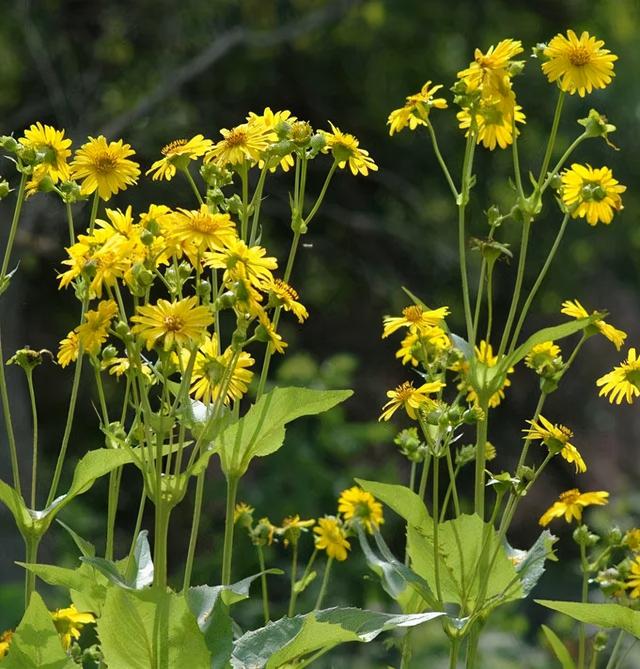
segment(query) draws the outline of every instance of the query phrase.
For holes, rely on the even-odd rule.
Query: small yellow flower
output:
[[[632,552],[636,553],[640,552],[640,528],[632,528],[626,532],[623,541],[624,545],[628,547]]]
[[[626,186],[619,184],[608,167],[593,168],[589,165],[582,165],[575,163],[570,168],[564,171],[561,177],[562,183],[561,199],[571,213],[572,218],[586,218],[588,224],[594,226],[601,222],[607,225],[611,223],[615,212],[620,212],[623,208],[620,194],[626,191]]]
[[[311,527],[316,523],[315,519],[302,520],[298,514],[287,517],[283,520],[282,526],[278,530],[278,534],[284,537],[283,543],[286,549],[290,543],[295,545],[297,542],[302,532],[307,532],[309,527]]]
[[[587,32],[583,32],[579,38],[573,30],[568,30],[566,36],[559,34],[552,39],[544,50],[544,55],[548,60],[542,64],[542,69],[550,82],[558,81],[560,88],[571,94],[578,92],[580,97],[584,97],[586,93],[591,93],[593,88],[599,89],[607,86],[615,75],[613,71],[617,56],[613,54],[607,49],[603,49],[604,41],[598,40]]]
[[[418,305],[412,305],[402,309],[402,316],[397,317],[391,316],[385,316],[383,320],[383,331],[382,338],[385,338],[399,329],[403,327],[407,327],[411,333],[426,332],[433,326],[441,325],[446,316],[449,314],[449,308],[445,306],[433,310],[424,308]]]
[[[13,630],[5,630],[0,636],[0,660],[4,658],[7,654],[9,650],[14,632]]]
[[[206,250],[223,250],[226,244],[233,244],[237,236],[235,225],[228,213],[212,213],[206,204],[202,204],[198,210],[188,210],[179,208],[170,218],[170,224],[166,236],[169,247],[175,247],[176,256],[181,257],[183,250],[194,265]]]
[[[223,250],[207,252],[203,254],[204,265],[216,269],[225,269],[223,280],[227,282],[243,279],[248,280],[253,287],[260,289],[264,289],[273,283],[272,271],[278,267],[277,258],[266,256],[267,250],[260,246],[249,246],[237,237],[233,241],[229,242]]]
[[[55,184],[61,180],[69,180],[70,172],[67,160],[71,154],[70,147],[72,143],[71,139],[64,137],[65,131],[56,129],[51,126],[37,122],[24,131],[24,135],[19,142],[24,146],[44,153],[44,159],[42,165],[44,169],[40,173],[40,178],[47,174]]]
[[[546,445],[550,453],[559,453],[567,462],[575,464],[576,472],[585,472],[587,468],[585,463],[579,452],[569,440],[573,437],[573,433],[568,427],[558,424],[553,424],[543,416],[539,415],[538,422],[532,421],[527,421],[532,427],[524,430],[527,439],[540,440]]]
[[[262,341],[267,341],[270,349],[273,352],[284,354],[284,350],[288,345],[277,332],[266,313],[262,310],[258,312],[260,335]]]
[[[221,167],[242,165],[246,160],[250,165],[259,162],[261,155],[271,142],[275,141],[277,137],[274,131],[266,127],[260,121],[251,121],[229,129],[223,129],[219,132],[224,138],[216,143],[210,151],[205,155],[204,162],[208,163],[212,162]]]
[[[78,357],[80,344],[78,334],[74,331],[70,331],[64,339],[60,341],[57,357],[58,364],[62,367],[66,367],[72,362],[76,361]]]
[[[117,283],[118,279],[122,279],[131,267],[134,248],[134,244],[119,233],[108,238],[106,242],[91,256],[90,261],[95,268],[95,273],[90,284],[91,294],[99,298],[102,296],[103,286],[112,287]]]
[[[209,309],[205,306],[198,306],[197,298],[192,296],[175,302],[170,302],[161,298],[156,305],[138,306],[136,315],[132,316],[131,321],[136,324],[132,329],[133,334],[138,334],[145,341],[147,349],[151,349],[158,341],[162,340],[164,349],[169,351],[175,344],[178,348],[196,343],[204,336],[206,329],[213,321],[213,317]]]
[[[475,350],[477,361],[489,368],[496,366],[499,360],[497,355],[493,354],[492,346],[484,340],[481,340]],[[505,397],[505,388],[511,386],[511,380],[506,377],[501,387],[493,394],[489,400],[488,406],[491,408],[497,407]],[[469,387],[466,399],[468,402],[477,403],[478,397],[475,389]],[[512,366],[508,371],[510,375],[514,370]],[[468,368],[468,363],[464,363],[463,369]]]
[[[630,590],[629,596],[633,599],[640,598],[640,555],[636,555],[630,567],[630,573],[627,579],[625,587]]]
[[[341,561],[346,560],[350,549],[350,544],[346,537],[345,532],[338,519],[327,515],[326,517],[318,519],[317,524],[313,529],[315,536],[315,545],[317,549],[326,551],[328,557]]]
[[[590,505],[603,505],[608,503],[609,493],[604,491],[582,493],[577,489],[572,489],[561,494],[558,500],[540,517],[539,524],[546,527],[553,519],[563,517],[569,523],[574,519],[579,522],[581,521],[583,508]]]
[[[282,306],[285,311],[290,311],[297,318],[299,323],[303,323],[308,316],[308,310],[298,301],[299,295],[295,289],[281,279],[275,279],[272,283],[268,285],[268,289],[272,295],[276,303]]]
[[[119,378],[127,373],[131,367],[131,361],[126,357],[115,357],[101,363],[101,369],[108,370],[108,373]],[[147,363],[141,363],[141,372],[150,384],[153,384],[155,378],[151,369]]]
[[[475,112],[476,132],[476,143],[482,143],[485,148],[493,150],[498,146],[503,150],[513,143],[514,116],[516,123],[525,123],[526,118],[519,105],[509,104],[500,99],[492,100],[482,103]],[[464,109],[456,114],[459,121],[459,128],[467,130],[466,137],[471,127],[472,115],[469,110]]]
[[[240,523],[248,527],[251,527],[253,519],[253,514],[255,509],[248,504],[243,502],[235,504],[233,520],[234,524]]]
[[[92,613],[86,612],[78,612],[75,606],[72,603],[69,608],[58,609],[51,613],[54,624],[60,636],[64,650],[69,650],[73,640],[78,640],[82,629],[85,625],[94,623],[96,619]]]
[[[371,493],[365,491],[358,486],[354,486],[341,492],[338,502],[338,510],[343,516],[346,521],[357,520],[363,524],[367,531],[371,534],[384,522],[382,506]]]
[[[247,122],[260,125],[269,131],[273,131],[276,135],[270,139],[275,142],[279,138],[290,135],[285,129],[292,129],[297,123],[297,118],[291,114],[290,110],[282,110],[273,112],[270,107],[266,107],[262,114],[258,114],[250,112],[247,118]],[[279,164],[269,168],[272,173],[276,170],[279,165],[285,173],[294,165],[294,158],[289,152],[280,159]],[[261,170],[264,166],[264,160],[260,160],[258,165]]]
[[[514,57],[523,52],[522,43],[518,40],[506,39],[499,42],[496,46],[491,45],[485,54],[477,47],[474,54],[474,61],[464,70],[457,73],[458,78],[464,80],[470,90],[478,89],[484,86],[494,85],[492,79],[496,76],[500,78],[508,74],[508,70]]]
[[[562,361],[560,347],[552,341],[546,341],[532,347],[532,348],[525,358],[525,365],[531,369],[535,370],[537,374],[542,374],[553,369],[554,364]]]
[[[96,354],[99,350],[101,346],[108,337],[108,331],[112,320],[115,316],[117,312],[117,306],[113,300],[106,300],[99,303],[97,309],[88,311],[85,315],[85,322],[77,327],[75,331],[83,350],[91,354]]]
[[[429,115],[431,108],[443,109],[447,108],[447,101],[443,98],[434,98],[434,95],[444,86],[440,85],[431,86],[432,81],[427,81],[418,93],[408,96],[403,107],[392,111],[388,118],[387,125],[390,125],[389,132],[390,136],[408,126],[413,131],[420,125],[427,126]]]
[[[610,372],[599,378],[596,383],[601,389],[598,395],[607,397],[611,403],[621,404],[624,398],[630,405],[636,397],[640,396],[640,360],[637,356],[635,348],[630,348],[627,355],[627,359],[617,366]]]
[[[618,351],[619,351],[627,337],[627,334],[601,319],[594,321],[594,325],[602,335],[612,342]],[[577,299],[572,301],[568,300],[562,303],[561,313],[577,319],[587,318],[590,315],[580,302]]]
[[[108,201],[112,195],[137,182],[140,171],[137,163],[128,158],[136,153],[129,145],[120,140],[116,142],[109,142],[103,135],[96,138],[91,138],[77,151],[71,165],[71,176],[75,179],[82,180],[81,187],[82,194],[91,194],[97,190],[99,195],[103,200]]]
[[[322,151],[326,153],[330,150],[338,164],[338,167],[342,169],[348,164],[351,171],[354,176],[361,174],[367,177],[369,170],[377,171],[378,167],[370,156],[368,151],[359,148],[359,142],[354,135],[348,133],[344,133],[330,122],[332,132],[321,131],[326,143]]]
[[[449,337],[445,331],[439,326],[424,326],[419,333],[412,333],[410,330],[401,343],[400,349],[396,352],[395,357],[402,360],[402,364],[410,363],[416,367],[421,360],[428,365],[436,359],[444,352],[450,349],[452,345]]]
[[[164,179],[170,181],[175,175],[177,169],[187,169],[189,162],[203,155],[212,148],[213,143],[210,139],[205,139],[202,134],[198,134],[189,140],[183,139],[174,140],[162,148],[161,153],[164,157],[156,161],[146,173],[147,176],[152,173],[152,180],[158,180]]]
[[[434,401],[429,395],[440,391],[446,385],[439,381],[433,381],[424,384],[416,389],[413,385],[413,382],[405,382],[395,389],[387,392],[387,396],[389,400],[382,408],[382,413],[378,420],[388,421],[398,408],[403,407],[411,419],[417,419],[417,410],[421,408],[427,409],[434,404]]]

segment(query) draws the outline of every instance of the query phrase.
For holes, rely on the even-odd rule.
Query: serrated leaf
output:
[[[550,646],[560,663],[563,669],[575,669],[575,664],[568,650],[553,630],[543,624],[541,627]]]
[[[640,612],[618,604],[608,603],[599,604],[548,600],[533,600],[538,604],[569,616],[580,622],[604,628],[615,628],[624,630],[636,638],[640,638]]]

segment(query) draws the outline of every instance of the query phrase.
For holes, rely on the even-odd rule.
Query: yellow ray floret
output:
[[[532,427],[524,430],[527,439],[540,440],[544,443],[552,454],[559,453],[567,462],[575,464],[576,472],[585,472],[587,468],[583,459],[576,447],[568,441],[573,437],[573,432],[566,426],[552,423],[540,414],[537,421],[527,421]]]
[[[610,372],[599,378],[596,383],[600,390],[599,395],[609,398],[610,403],[622,404],[623,398],[630,405],[636,397],[640,396],[640,358],[638,358],[635,348],[630,348],[628,352],[627,359],[617,366]]]
[[[561,177],[562,186],[561,195],[563,203],[571,213],[572,218],[585,218],[588,224],[594,226],[599,222],[610,224],[615,213],[623,209],[622,200],[620,194],[626,191],[626,187],[617,181],[608,167],[593,168],[589,165],[582,165],[574,163],[570,169],[564,171]]]
[[[566,522],[570,523],[574,519],[579,523],[582,518],[582,511],[586,506],[595,505],[603,505],[608,503],[609,493],[604,491],[582,493],[577,489],[572,489],[561,494],[559,498],[541,517],[539,521],[540,525],[545,526],[549,524],[553,519],[559,518],[564,516]]]
[[[617,350],[619,351],[628,335],[625,332],[616,328],[602,319],[598,319],[593,324],[596,329],[606,338],[613,343]],[[577,319],[587,318],[590,315],[578,300],[568,300],[562,303],[561,313]]]

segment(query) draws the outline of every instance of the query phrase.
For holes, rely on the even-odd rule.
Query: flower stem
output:
[[[330,573],[334,558],[330,557],[327,560],[327,561],[320,590],[314,607],[314,611],[319,610],[323,602],[326,592],[329,580]]]
[[[202,508],[204,488],[205,471],[201,471],[196,478],[196,486],[192,524],[185,567],[183,586],[183,592],[186,592],[190,586],[192,572],[198,533]]]
[[[105,557],[108,560],[113,560],[114,554],[114,544],[115,526],[122,472],[122,466],[111,472],[109,478],[108,496],[107,527]]]
[[[17,453],[17,449],[11,414],[8,390],[6,382],[4,357],[2,347],[1,334],[0,337],[0,397],[2,405],[7,441],[9,447],[12,473],[13,486],[20,496],[22,494]]]
[[[37,563],[37,559],[38,549],[41,537],[31,537],[25,539],[26,554],[25,561],[28,564],[33,564]],[[27,568],[25,575],[25,610],[28,606],[30,601],[31,595],[35,590],[36,576],[34,572],[28,569]]]
[[[459,194],[454,184],[453,180],[441,153],[439,148],[434,130],[430,122],[426,124],[429,131],[435,155],[441,167],[450,189],[453,195],[454,199],[458,198]]]
[[[257,544],[256,546],[259,562],[261,574],[261,587],[262,601],[264,624],[267,625],[270,620],[270,618],[267,577],[265,573],[266,569],[263,549],[261,545]]]
[[[483,402],[481,406],[484,415],[477,425],[476,454],[475,462],[476,466],[475,471],[475,482],[474,503],[475,513],[482,519],[484,519],[485,486],[485,473],[486,445],[488,429],[488,402]]]
[[[580,542],[580,554],[582,573],[581,603],[586,603],[588,599],[589,568],[586,553],[586,548],[584,542]],[[586,627],[584,623],[580,623],[579,632],[578,663],[578,669],[584,669],[585,665],[586,645]]]
[[[553,122],[541,168],[537,184],[537,189],[539,193],[542,189],[542,186],[547,174],[547,172],[555,144],[557,133],[565,96],[565,92],[560,90],[554,114]]]
[[[35,392],[33,381],[33,368],[26,368],[26,375],[32,416],[33,428],[32,451],[31,493],[30,500],[30,508],[35,510],[36,506],[37,473],[38,465],[38,419]]]
[[[192,189],[196,197],[199,204],[202,205],[204,202],[200,192],[194,180],[188,167],[188,166],[181,170],[184,174]]]
[[[449,665],[449,669],[457,669],[458,663],[458,659],[460,647],[460,637],[454,637],[450,639],[450,650]]]
[[[473,346],[473,324],[471,310],[466,255],[465,210],[468,203],[470,186],[470,179],[473,162],[473,158],[475,147],[475,133],[470,131],[467,140],[463,163],[461,192],[457,199],[458,203],[458,245],[464,307],[467,335],[470,344]]]
[[[99,194],[97,189],[94,194],[94,198],[93,198],[88,229],[88,234],[92,235],[94,230],[95,222],[97,215],[99,203]]]
[[[72,210],[70,203],[66,203],[66,209],[68,228],[70,244],[71,245],[75,244],[75,237],[74,224]]]
[[[225,527],[223,553],[222,578],[222,585],[229,585],[231,582],[234,527],[234,513],[237,495],[239,481],[239,477],[231,475],[227,478],[227,495],[225,521]]]
[[[4,282],[8,268],[18,226],[22,206],[25,196],[26,175],[22,173],[12,220],[1,269],[0,270],[0,287]]]
[[[155,508],[155,525],[154,548],[154,585],[164,589],[167,584],[167,556],[168,534],[169,523],[171,511],[171,507],[161,501],[161,492],[159,490]]]
[[[292,562],[290,578],[290,598],[287,616],[289,617],[293,617],[295,610],[296,597],[295,588],[297,572],[298,552],[298,542],[297,540],[293,543],[292,552]]]

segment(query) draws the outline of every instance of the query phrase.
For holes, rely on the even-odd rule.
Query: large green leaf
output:
[[[211,656],[194,616],[190,611],[184,596],[157,588],[140,591],[128,591],[113,585],[108,590],[103,612],[97,623],[99,636],[106,664],[112,669],[211,669]]]
[[[544,530],[540,535],[530,550],[526,551],[515,549],[506,544],[506,552],[508,557],[515,565],[521,584],[523,596],[527,597],[538,582],[545,570],[544,565],[546,560],[556,560],[553,550],[553,546],[558,539],[550,531]]]
[[[259,629],[245,634],[235,642],[232,658],[232,668],[237,669],[275,669],[286,666],[312,653],[328,650],[344,642],[369,642],[385,631],[416,626],[445,615],[442,611],[409,615],[396,615],[351,608],[333,608],[291,618],[284,618]]]
[[[217,452],[220,457],[223,471],[227,477],[240,477],[247,471],[250,461],[254,458],[268,455],[276,451],[282,446],[285,436],[285,425],[296,418],[306,415],[314,415],[328,410],[352,395],[352,391],[346,390],[330,391],[291,387],[289,388],[277,388],[266,394],[239,420],[222,431],[212,446],[195,463],[192,473],[196,474],[203,470],[212,454]]]
[[[10,651],[7,656],[2,662],[2,669],[77,669],[77,665],[68,657],[62,647],[60,639],[48,610],[39,594],[34,592],[23,618],[16,630],[11,642]]]
[[[426,531],[431,531],[432,522],[426,507],[422,499],[408,487],[400,485],[384,483],[355,478],[355,481],[365,490],[384,503],[413,526],[422,528]]]
[[[621,629],[640,639],[640,612],[618,604],[610,603],[587,603],[545,600],[534,600],[540,605],[567,615],[578,621],[600,627]]]
[[[575,669],[575,664],[568,650],[553,630],[542,624],[542,629],[549,644],[560,663],[563,669]]]

